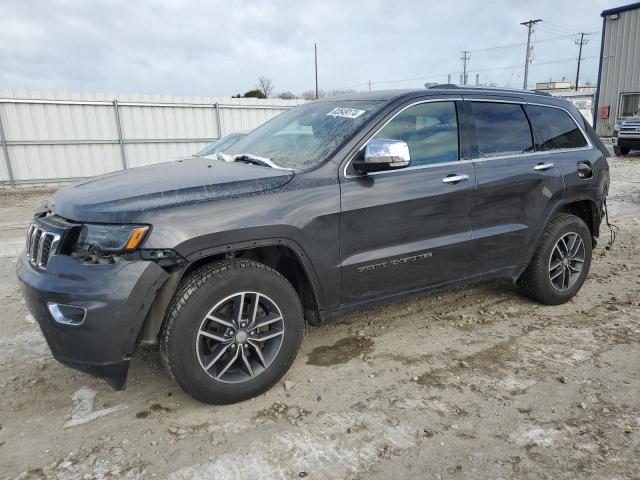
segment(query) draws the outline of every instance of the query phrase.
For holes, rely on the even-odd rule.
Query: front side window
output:
[[[444,101],[424,103],[412,106],[401,112],[377,133],[373,138],[384,138],[404,141],[408,144],[411,160],[411,166],[418,166],[448,162],[457,161],[459,153],[458,125],[455,102]]]
[[[536,126],[542,137],[541,150],[547,150],[580,148],[588,145],[574,120],[563,110],[556,108],[530,105],[527,108],[531,116],[531,120]]]
[[[532,132],[529,122],[521,105],[507,103],[471,102],[472,107],[480,157],[486,157],[512,155],[534,151]]]

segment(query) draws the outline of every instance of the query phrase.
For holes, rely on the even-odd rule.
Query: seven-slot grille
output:
[[[620,135],[627,136],[640,136],[640,120],[636,121],[637,120],[628,120],[623,122],[620,128]]]
[[[34,267],[45,270],[49,261],[50,257],[56,253],[59,245],[60,238],[59,234],[47,231],[32,223],[28,231],[26,246],[26,254],[29,261]]]

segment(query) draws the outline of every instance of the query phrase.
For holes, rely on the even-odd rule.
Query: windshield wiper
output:
[[[281,167],[276,164],[268,158],[249,153],[245,153],[233,155],[227,154],[220,152],[215,155],[220,160],[228,162],[238,162],[247,163],[260,166],[264,166],[276,169],[287,170],[292,170],[290,169]]]
[[[216,158],[219,160],[227,162],[233,162],[234,160],[233,156],[231,155],[226,154],[222,152],[219,152],[215,154]]]
[[[260,166],[267,166],[273,168],[276,166],[270,159],[251,154],[239,154],[235,156],[233,162],[238,162],[247,163]]]

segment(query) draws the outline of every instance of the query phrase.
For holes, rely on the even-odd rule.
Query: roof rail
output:
[[[431,85],[428,87],[426,88],[431,89],[455,89],[459,88],[459,86],[455,84],[434,84],[436,85]]]
[[[549,93],[544,91],[535,90],[530,93],[532,93],[538,95],[553,97],[554,96]]]
[[[429,89],[460,89],[481,90],[499,92],[509,93],[528,94],[534,95],[553,96],[546,92],[518,89],[513,89],[498,87],[494,87],[469,85],[461,86],[454,84],[439,84],[426,87]]]

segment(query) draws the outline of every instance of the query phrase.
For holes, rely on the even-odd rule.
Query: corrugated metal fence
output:
[[[10,186],[57,184],[113,171],[167,160],[180,155],[194,153],[227,133],[252,129],[280,113],[303,102],[302,100],[254,99],[240,99],[221,97],[188,97],[96,94],[75,94],[64,92],[43,93],[45,92],[0,90],[0,188]]]

